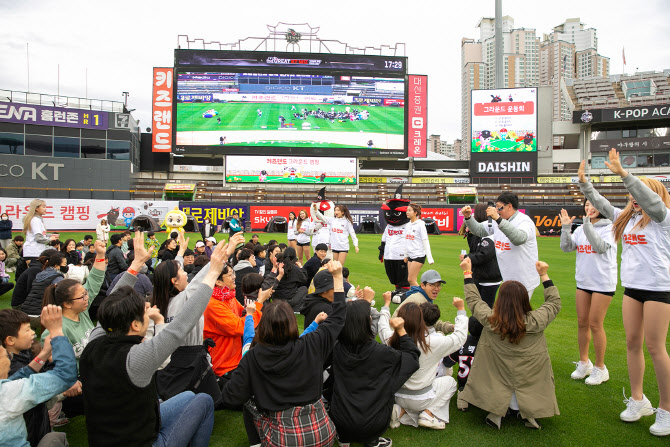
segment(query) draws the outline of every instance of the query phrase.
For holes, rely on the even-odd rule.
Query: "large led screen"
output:
[[[344,55],[310,55],[308,59],[270,56],[266,53],[206,52],[201,51],[193,54],[178,52],[177,61],[175,122],[176,151],[184,153],[262,154],[327,155],[355,156],[360,155],[406,155],[405,124],[406,74],[404,57],[385,61],[380,57]]]
[[[286,183],[331,184],[357,184],[357,158],[333,158],[313,157],[269,156],[226,156],[225,177],[227,183]]]
[[[479,153],[512,152],[537,152],[537,88],[516,88],[512,89],[472,90],[471,141],[471,152]]]

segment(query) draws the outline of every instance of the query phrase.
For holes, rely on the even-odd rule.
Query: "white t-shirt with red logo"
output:
[[[670,208],[663,221],[659,223],[652,220],[643,228],[633,228],[642,218],[641,214],[634,215],[627,224],[622,235],[622,242],[621,283],[623,287],[653,291],[670,291]],[[614,207],[614,220],[618,217],[622,210]]]
[[[328,226],[330,232],[329,239],[330,237],[331,250],[342,251],[349,251],[349,236],[350,236],[355,247],[358,247],[358,240],[353,225],[348,219],[332,217],[333,218],[327,218]]]
[[[536,236],[536,228],[530,217],[518,211],[515,217],[509,221],[511,225],[523,231],[527,234],[527,238],[526,242],[520,245],[516,246],[511,243],[509,239],[499,228],[496,221],[492,222],[493,237],[495,241],[496,252],[498,264],[503,280],[503,281],[514,280],[521,282],[529,291],[537,287],[540,283],[540,278],[537,272],[535,265],[538,260],[538,252]]]
[[[292,219],[294,220],[288,220],[287,223],[287,238],[289,241],[294,240],[296,240],[296,235],[297,219]]]
[[[600,254],[594,251],[581,226],[575,230],[571,236],[573,243],[577,246],[576,253],[576,286],[581,289],[599,292],[615,292],[617,283],[617,245],[614,239],[611,223],[610,225],[593,226],[593,230],[610,246],[606,253]]]
[[[406,256],[406,238],[405,231],[407,224],[397,226],[387,225],[382,236],[382,242],[385,242],[384,257],[385,260],[403,260]]]
[[[407,257],[412,259],[426,256],[426,250],[424,246],[424,241],[429,239],[428,238],[426,227],[424,221],[418,218],[414,223],[410,222],[406,224],[405,232],[407,244]]]
[[[310,223],[309,219],[304,219],[306,220],[303,220],[299,228],[297,229],[301,229],[305,231],[300,233],[298,233],[296,237],[296,242],[301,244],[305,244],[310,242],[310,235],[309,231],[310,227]],[[297,219],[296,221],[296,227],[297,225]]]

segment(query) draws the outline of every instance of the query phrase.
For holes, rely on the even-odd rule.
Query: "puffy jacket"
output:
[[[12,230],[13,222],[10,220],[0,220],[0,239],[12,239],[11,230]]]
[[[112,245],[107,249],[106,253],[109,259],[108,264],[107,270],[112,277],[127,270],[128,266],[122,252],[120,247],[116,245]]]
[[[64,274],[54,268],[49,267],[37,274],[33,283],[30,291],[25,301],[21,306],[22,311],[29,315],[40,315],[41,313],[44,294],[48,286],[53,284],[57,284],[64,279]]]
[[[38,260],[34,260],[26,270],[18,277],[13,293],[11,303],[11,307],[21,306],[25,301],[32,287],[32,285],[37,275],[42,271],[43,267],[41,263]]]

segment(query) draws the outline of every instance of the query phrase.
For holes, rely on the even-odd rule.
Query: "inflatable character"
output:
[[[393,198],[386,201],[381,207],[387,224],[382,236],[381,244],[379,247],[379,260],[384,263],[387,276],[391,284],[395,286],[394,298],[394,302],[400,302],[397,298],[409,290],[408,274],[407,263],[403,262],[406,256],[406,245],[405,228],[409,220],[406,213],[410,200],[402,198],[402,183],[397,189]]]
[[[122,216],[126,227],[130,227],[132,221],[135,216],[135,212],[134,208],[130,207],[127,207],[123,209],[123,211]]]
[[[481,152],[485,152],[486,149],[492,150],[492,147],[490,142],[491,138],[491,134],[489,130],[485,130],[479,133],[479,140],[478,144],[480,153]]]
[[[184,235],[184,231],[183,227],[187,224],[187,217],[185,213],[178,209],[176,206],[175,209],[170,211],[166,213],[164,222],[161,225],[166,227],[166,231],[169,236],[174,230]]]
[[[332,255],[330,251],[330,234],[327,223],[326,221],[318,219],[316,215],[312,212],[313,208],[310,206],[310,215],[312,223],[310,227],[312,235],[312,243],[313,247],[320,243],[324,243],[328,245],[329,248],[327,256],[332,259]],[[331,201],[326,199],[326,189],[324,186],[318,193],[316,199],[313,203],[317,204],[319,212],[326,218],[333,218],[335,204]]]

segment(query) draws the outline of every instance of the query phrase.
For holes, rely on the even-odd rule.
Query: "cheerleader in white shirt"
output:
[[[298,260],[303,264],[305,257],[308,261],[310,257],[310,220],[307,213],[303,208],[298,214],[298,218],[296,224],[296,244],[297,246],[296,251]]]
[[[670,317],[670,195],[663,184],[653,179],[638,179],[621,167],[618,151],[611,149],[607,166],[613,173],[619,175],[630,194],[628,205],[623,209],[616,208],[594,190],[592,184],[588,182],[584,173],[585,161],[581,163],[579,170],[580,188],[588,200],[607,218],[612,220],[615,240],[622,240],[621,284],[624,288],[622,312],[627,346],[627,362],[632,396],[624,401],[628,407],[619,415],[623,421],[632,422],[656,412],[656,421],[650,428],[651,433],[658,436],[670,435],[670,358],[667,351],[666,342]],[[659,392],[659,407],[655,411],[643,392],[643,381],[645,365],[643,342],[645,342],[653,361]]]
[[[334,208],[334,218],[325,217],[319,210],[316,203],[312,205],[314,214],[317,218],[327,224],[330,232],[330,244],[333,260],[337,261],[344,265],[349,251],[349,236],[351,237],[356,253],[359,253],[358,240],[353,225],[353,221],[348,209],[345,205],[336,205]]]
[[[296,214],[290,210],[287,222],[287,236],[288,246],[292,247],[297,250],[296,234],[297,230],[297,219]]]
[[[408,280],[411,286],[419,286],[417,281],[418,275],[426,260],[426,258],[431,266],[434,262],[431,251],[428,236],[424,221],[420,219],[421,211],[421,206],[413,203],[407,206],[406,214],[410,221],[405,228],[406,242],[407,244],[405,261],[408,267]]]
[[[560,247],[565,252],[576,251],[576,308],[578,324],[578,342],[580,359],[575,370],[570,376],[574,379],[583,379],[587,376],[585,383],[589,385],[598,385],[609,379],[609,373],[604,363],[606,344],[606,336],[603,325],[606,314],[615,292],[617,283],[617,247],[612,230],[612,222],[603,216],[587,199],[584,204],[584,224],[571,233],[572,223],[576,217],[570,217],[565,209],[561,210],[562,229]],[[589,358],[589,345],[592,338],[595,352],[595,367]]]

